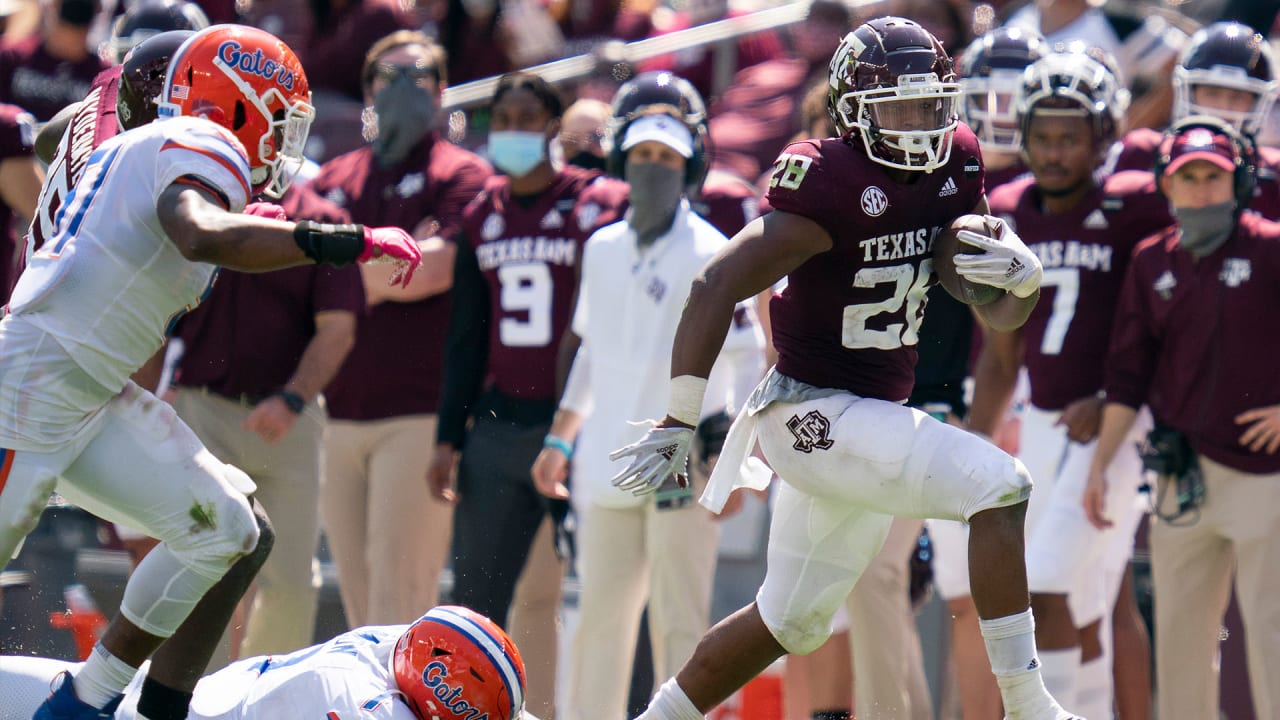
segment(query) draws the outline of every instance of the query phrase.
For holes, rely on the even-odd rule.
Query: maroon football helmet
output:
[[[1015,152],[1019,149],[1018,126],[1016,115],[1016,99],[1022,82],[1024,69],[1049,52],[1048,42],[1036,32],[1017,26],[1001,26],[974,40],[960,56],[959,83],[963,98],[959,110],[961,119],[974,131],[984,151]]]
[[[887,166],[907,170],[931,172],[947,163],[958,118],[954,103],[959,94],[953,63],[939,41],[922,26],[909,19],[889,16],[868,21],[845,36],[832,58],[829,69],[828,110],[841,137],[859,136],[871,160]]]
[[[1020,131],[1023,137],[1034,113],[1077,115],[1090,118],[1094,125],[1095,143],[1105,149],[1120,133],[1130,93],[1122,87],[1116,73],[1114,60],[1104,50],[1079,43],[1072,43],[1058,48],[1026,68],[1016,105]]]
[[[1242,132],[1254,134],[1260,129],[1280,88],[1276,75],[1275,59],[1268,41],[1248,26],[1235,22],[1217,22],[1198,30],[1189,40],[1174,71],[1173,82],[1175,93],[1173,110],[1175,120],[1194,115],[1208,115],[1223,119]],[[1249,109],[1242,110],[1218,107],[1197,99],[1197,88],[1216,87],[1252,93],[1254,99]]]
[[[120,84],[117,95],[117,115],[122,127],[127,130],[146,124],[156,119],[158,114],[157,100],[162,90],[169,60],[186,39],[196,34],[189,30],[173,30],[150,36],[129,50],[122,63]]]

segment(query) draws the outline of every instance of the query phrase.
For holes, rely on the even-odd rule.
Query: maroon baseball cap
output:
[[[1188,163],[1197,160],[1204,160],[1212,163],[1224,171],[1231,172],[1236,169],[1237,152],[1236,145],[1228,135],[1208,127],[1192,127],[1164,141],[1161,153],[1169,159],[1163,172],[1167,177]]]

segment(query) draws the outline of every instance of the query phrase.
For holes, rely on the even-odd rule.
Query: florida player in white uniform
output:
[[[912,390],[916,336],[926,290],[934,281],[932,239],[960,215],[987,210],[977,140],[953,112],[958,91],[951,61],[936,38],[911,20],[889,17],[869,21],[844,37],[831,62],[829,108],[841,137],[790,144],[779,158],[767,197],[775,211],[746,227],[696,278],[674,342],[669,413],[640,441],[613,454],[632,463],[614,479],[621,489],[650,493],[685,465],[708,375],[738,302],[789,276],[787,289],[771,303],[777,363],[736,419],[702,502],[717,511],[741,478],[740,467],[756,438],[781,482],[769,537],[769,570],[755,601],[710,630],[673,680],[665,682],[641,718],[698,719],[785,652],[804,654],[820,646],[830,633],[833,615],[882,544],[894,515],[970,521],[971,585],[989,655],[1010,719],[1070,718],[1046,691],[1039,675],[1023,561],[1022,523],[1032,483],[1021,463],[975,436],[901,404]],[[966,234],[984,253],[954,258],[965,278],[1009,291],[978,311],[986,321],[1006,331],[1020,326],[1036,303],[1041,271],[1039,261],[1011,231],[995,221],[991,236]]]
[[[0,556],[9,557],[36,522],[52,490],[106,519],[138,526],[163,541],[138,567],[126,587],[120,611],[73,681],[63,682],[35,714],[36,720],[95,718],[119,703],[120,693],[146,657],[184,621],[202,595],[242,556],[254,550],[260,532],[246,496],[253,488],[246,474],[215,459],[168,407],[128,379],[161,346],[167,326],[204,296],[220,265],[248,271],[277,269],[311,261],[338,264],[382,258],[400,261],[406,277],[421,257],[417,246],[403,231],[289,222],[241,214],[253,192],[281,193],[288,184],[287,164],[298,163],[313,115],[305,75],[294,54],[273,35],[251,28],[223,25],[193,35],[173,55],[161,95],[161,109],[174,117],[112,138],[97,148],[56,214],[56,231],[33,257],[16,286],[0,332]]]
[[[1140,461],[1132,443],[1113,465],[1112,503],[1112,507],[1128,507],[1124,522],[1105,532],[1095,529],[1085,516],[1081,500],[1101,416],[1103,367],[1097,348],[1106,346],[1128,259],[1137,241],[1172,223],[1165,201],[1155,193],[1150,173],[1126,172],[1110,176],[1103,185],[1094,180],[1094,171],[1114,139],[1124,116],[1118,80],[1107,66],[1087,53],[1070,51],[1051,54],[1028,67],[1019,95],[1018,114],[1023,154],[1034,176],[1009,183],[990,193],[991,212],[1005,219],[1039,257],[1044,267],[1041,301],[1023,327],[1011,333],[987,333],[975,370],[976,387],[969,422],[974,430],[992,435],[1015,392],[1020,367],[1025,365],[1030,383],[1030,403],[1023,421],[1019,455],[1037,483],[1027,514],[1027,567],[1046,687],[1067,707],[1088,717],[1108,717],[1112,708],[1110,655],[1101,651],[1099,631],[1103,619],[1110,616],[1140,514],[1137,489],[1141,476]]]
[[[346,632],[324,643],[279,656],[259,656],[239,661],[198,682],[187,720],[283,720],[291,718],[323,720],[518,720],[522,719],[525,676],[520,654],[507,635],[488,619],[461,606],[437,606],[411,625],[369,626]],[[0,656],[0,720],[27,720],[57,674],[75,669],[76,664],[40,658]],[[138,720],[137,704],[142,672],[129,683],[114,720]]]

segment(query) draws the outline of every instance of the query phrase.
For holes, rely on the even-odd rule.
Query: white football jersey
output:
[[[131,374],[156,352],[173,322],[207,295],[218,268],[185,259],[162,229],[155,208],[160,194],[175,182],[191,183],[223,197],[229,210],[241,212],[250,196],[249,166],[244,149],[232,134],[212,122],[195,118],[178,118],[150,124],[110,139],[93,152],[77,184],[53,213],[57,231],[31,259],[12,293],[6,318],[0,323],[0,336],[8,337],[0,363],[0,402],[7,403],[22,380],[19,365],[37,351],[21,345],[35,342],[47,373],[83,374],[112,396],[122,389]],[[31,435],[0,426],[0,446],[21,448]],[[89,412],[80,394],[64,398],[66,407]]]
[[[391,657],[398,640],[409,625],[361,627],[323,643],[287,655],[251,658],[237,662],[198,681],[187,720],[280,720],[286,718],[313,720],[418,720],[410,708],[401,700],[391,670]],[[126,698],[116,715],[117,720],[135,720],[137,700],[145,674],[139,673],[126,691]]]

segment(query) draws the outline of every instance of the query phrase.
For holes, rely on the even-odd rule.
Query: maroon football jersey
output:
[[[1252,452],[1238,442],[1245,428],[1234,421],[1245,410],[1280,404],[1280,383],[1276,382],[1275,359],[1280,353],[1280,315],[1272,310],[1280,305],[1280,225],[1249,213],[1242,215],[1236,231],[1217,251],[1196,261],[1180,247],[1173,227],[1142,242],[1133,255],[1119,303],[1107,362],[1106,383],[1107,399],[1136,408],[1148,403],[1156,419],[1187,434],[1196,450],[1215,461],[1242,472],[1262,474],[1280,472],[1280,455]]]
[[[1249,210],[1271,220],[1280,220],[1280,149],[1260,145],[1257,149],[1257,184],[1249,205]]]
[[[30,158],[34,157],[35,119],[31,114],[14,105],[0,104],[0,162],[14,158]],[[14,230],[14,217],[12,208],[6,203],[0,201],[0,300],[6,300],[16,277],[17,236]]]
[[[415,302],[387,302],[374,306],[359,322],[356,343],[326,394],[330,416],[346,420],[367,420],[436,412],[439,398],[443,343],[449,316],[448,294],[440,294]],[[379,168],[368,145],[324,163],[309,189],[347,211],[353,221],[378,226],[397,226],[412,232],[428,217],[439,223],[438,234],[453,241],[467,203],[479,194],[492,171],[486,162],[474,154],[433,135],[411,151],[404,161],[390,168]]]
[[[1110,148],[1108,157],[1104,166],[1104,170],[1111,173],[1134,170],[1151,172],[1157,151],[1163,135],[1161,131],[1143,127],[1132,130],[1127,133]]]
[[[42,43],[42,39],[38,34],[0,45],[0,102],[15,104],[25,109],[42,122],[48,121],[65,106],[80,100],[87,94],[96,75],[110,66],[92,52],[80,61],[71,62],[60,60],[49,53]]]
[[[985,185],[989,195],[997,188],[1001,186],[1019,179],[1028,176],[1030,171],[1020,160],[1011,165],[995,170],[987,168],[985,178]]]
[[[926,290],[937,281],[932,266],[932,243],[937,234],[959,215],[971,212],[983,197],[984,172],[976,138],[963,124],[956,130],[948,164],[930,173],[912,173],[912,183],[900,183],[890,176],[887,168],[869,159],[860,143],[837,139],[809,140],[791,144],[778,159],[767,197],[773,209],[804,216],[819,224],[833,239],[831,250],[811,258],[790,274],[787,288],[772,300],[770,308],[779,372],[815,386],[847,389],[861,396],[902,402],[911,394],[916,356],[917,333],[924,309]]]
[[[1111,176],[1103,187],[1096,188],[1067,213],[1044,214],[1034,178],[1027,178],[993,189],[989,196],[992,213],[1006,219],[1025,243],[1039,257],[1044,269],[1039,301],[1022,328],[1024,351],[1023,361],[1029,375],[1031,404],[1045,410],[1060,410],[1077,399],[1093,395],[1103,387],[1103,350],[1109,340],[1116,304],[1132,250],[1140,240],[1171,224],[1166,201],[1156,194],[1150,173],[1131,171]]]
[[[94,149],[121,131],[116,115],[121,66],[116,66],[100,73],[94,80],[89,91],[71,117],[47,171],[36,218],[29,232],[27,254],[34,253],[56,232],[56,214],[69,192],[76,184],[83,172]]]
[[[556,391],[555,372],[560,339],[569,324],[582,248],[593,231],[619,219],[626,197],[626,183],[602,177],[597,173],[570,166],[560,171],[551,188],[529,201],[512,195],[507,176],[493,176],[482,194],[467,207],[463,229],[466,241],[471,244],[489,292],[490,309],[487,380],[494,389],[506,395],[527,399],[554,399]]]
[[[760,197],[755,187],[731,173],[712,170],[701,190],[697,199],[692,202],[693,209],[728,238],[732,238],[747,224],[759,216]]]

